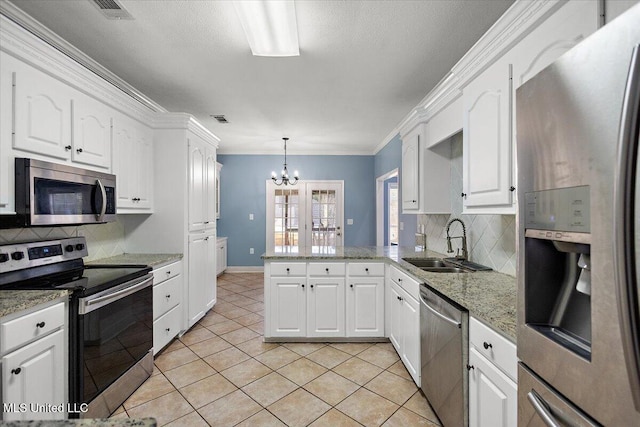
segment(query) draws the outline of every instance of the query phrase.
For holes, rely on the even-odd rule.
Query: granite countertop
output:
[[[265,253],[262,257],[266,261],[289,260],[353,260],[376,259],[388,261],[404,270],[437,291],[468,310],[471,315],[494,329],[512,341],[516,343],[516,310],[517,300],[516,296],[517,288],[515,277],[493,271],[489,272],[482,271],[470,273],[437,273],[424,271],[406,262],[402,258],[427,258],[431,257],[442,258],[447,256],[433,251],[416,251],[412,248],[390,247],[346,247],[337,249],[335,253],[315,253],[308,248],[299,253],[285,254],[270,252]]]
[[[136,419],[115,418],[111,419],[82,419],[60,420],[34,421],[10,421],[0,422],[5,427],[156,427],[157,423],[154,418],[144,418]]]
[[[2,290],[0,293],[0,317],[2,317],[24,310],[34,307],[41,304],[63,298],[67,298],[71,291],[65,290]]]
[[[159,254],[137,253],[126,253],[106,258],[97,259],[86,263],[88,265],[108,264],[109,265],[148,265],[155,269],[179,260],[183,258],[183,254],[178,253],[172,254],[163,253]]]

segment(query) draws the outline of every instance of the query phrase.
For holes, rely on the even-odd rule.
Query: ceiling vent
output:
[[[103,15],[109,19],[120,20],[130,20],[134,19],[132,15],[122,6],[118,0],[88,0],[93,4],[94,4]]]
[[[224,115],[211,115],[211,117],[215,119],[220,123],[225,124],[229,123],[227,119],[226,119]]]

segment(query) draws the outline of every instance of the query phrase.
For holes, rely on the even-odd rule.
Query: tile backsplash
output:
[[[84,261],[89,261],[121,254],[125,252],[124,239],[124,226],[118,221],[102,224],[88,225],[65,227],[40,227],[0,230],[0,244],[6,244],[10,243],[73,237],[83,234],[87,241],[87,246],[89,254]]]
[[[466,225],[467,240],[470,260],[490,267],[497,271],[514,276],[516,271],[515,220],[515,215],[462,215],[462,201],[459,196],[462,191],[462,133],[458,133],[450,138],[449,142],[443,142],[443,144],[451,143],[451,189],[452,211],[451,215],[417,215],[417,230],[424,228],[427,238],[427,247],[431,250],[445,254],[447,250],[446,233],[446,226],[449,220],[456,217],[461,219]],[[462,226],[456,222],[451,225],[449,236],[462,236]],[[452,239],[453,251],[461,247],[460,239]]]

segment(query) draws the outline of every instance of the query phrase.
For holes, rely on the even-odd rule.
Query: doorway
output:
[[[381,246],[396,245],[399,243],[398,238],[400,229],[399,226],[399,209],[398,205],[399,187],[399,183],[398,168],[376,178],[376,245]]]
[[[343,181],[299,181],[296,186],[285,187],[276,185],[271,181],[267,181],[267,211],[266,238],[267,250],[272,250],[276,253],[299,253],[306,248],[310,248],[313,253],[335,253],[336,248],[343,246],[344,239],[343,220]]]

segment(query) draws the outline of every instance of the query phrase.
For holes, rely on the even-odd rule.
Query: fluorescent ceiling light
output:
[[[246,0],[242,1],[233,1],[234,5],[254,56],[299,56],[299,47],[295,9],[293,0]]]

